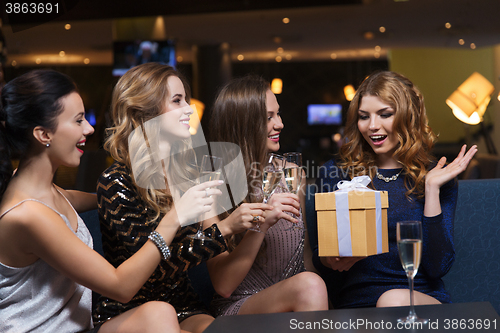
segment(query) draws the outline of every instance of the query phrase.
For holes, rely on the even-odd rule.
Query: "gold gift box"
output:
[[[367,191],[352,190],[348,192],[348,198],[351,238],[352,256],[368,256],[388,252],[388,232],[387,219],[388,195],[387,191]],[[335,191],[327,193],[315,193],[315,208],[317,213],[319,256],[339,256],[338,228],[337,223]],[[376,211],[376,202],[375,193],[380,192],[381,202],[382,230],[382,252],[377,252]]]

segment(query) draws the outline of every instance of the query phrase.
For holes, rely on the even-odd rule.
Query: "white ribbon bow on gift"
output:
[[[340,180],[337,184],[338,191],[335,191],[337,227],[337,231],[339,246],[339,256],[352,256],[351,232],[350,227],[350,219],[348,197],[348,192],[353,190],[370,191],[374,191],[366,186],[371,182],[371,178],[367,175],[354,177],[351,181]],[[375,193],[376,207],[376,223],[377,245],[377,249],[378,253],[382,253],[382,216],[380,192],[376,191]]]
[[[371,178],[369,176],[363,175],[364,176],[360,176],[354,177],[351,181],[343,180],[339,181],[337,184],[337,188],[341,190],[353,190],[367,188],[367,185],[371,182]]]

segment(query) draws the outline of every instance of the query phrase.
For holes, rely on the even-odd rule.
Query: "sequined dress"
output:
[[[171,255],[168,261],[162,260],[157,268],[148,280],[130,302],[125,304],[109,298],[101,296],[97,304],[94,314],[94,322],[99,323],[126,311],[150,301],[166,301],[176,309],[179,321],[196,314],[209,313],[195,292],[187,275],[187,270],[227,250],[225,240],[215,224],[203,232],[212,239],[201,245],[199,240],[193,240],[186,236],[196,233],[197,225],[192,225],[181,228],[177,233],[170,245]],[[116,267],[137,252],[148,239],[149,234],[155,229],[163,216],[155,220],[151,217],[152,212],[148,210],[145,203],[140,199],[132,182],[131,173],[123,163],[115,163],[103,172],[98,181],[97,192],[99,216],[102,235],[103,250],[106,258],[112,265]]]
[[[378,255],[370,256],[357,262],[348,271],[342,272],[335,271],[322,265],[319,259],[317,243],[311,242],[311,247],[313,251],[313,263],[326,283],[330,300],[335,308],[369,307],[375,306],[378,299],[385,291],[392,289],[408,289],[408,280],[400,262],[396,237],[396,225],[398,221],[411,220],[417,220],[422,221],[423,233],[423,240],[421,264],[414,279],[414,289],[429,295],[444,303],[450,303],[450,297],[441,278],[450,270],[455,258],[453,239],[453,223],[458,191],[457,181],[453,180],[443,185],[440,190],[440,198],[442,213],[433,217],[427,217],[423,215],[424,199],[418,199],[412,195],[410,202],[405,196],[404,173],[395,180],[387,182],[376,178],[372,181],[376,189],[388,191],[389,204],[388,215],[389,252]],[[318,192],[331,192],[335,190],[335,186],[339,180],[349,179],[337,166],[334,160],[329,160],[322,168],[316,183]],[[391,177],[403,169],[378,169],[379,173],[384,177]],[[309,231],[317,234],[318,230]]]
[[[211,304],[211,308],[216,315],[234,315],[238,313],[241,306],[249,297],[267,288],[300,272],[304,271],[303,253],[304,249],[304,232],[302,216],[299,216],[295,229],[294,224],[284,219],[280,219],[267,231],[263,242],[265,251],[264,253],[258,255],[248,274],[239,286],[235,290],[230,297],[224,298],[216,294]],[[280,193],[286,191],[285,184],[281,184],[274,193]]]

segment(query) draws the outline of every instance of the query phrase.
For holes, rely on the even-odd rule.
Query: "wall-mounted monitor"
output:
[[[114,59],[113,68],[113,76],[121,76],[129,69],[140,64],[150,62],[160,62],[175,67],[176,63],[175,46],[172,40],[161,41],[149,40],[134,40],[132,41],[118,41],[113,44]]]
[[[310,104],[307,109],[308,113],[308,125],[342,125],[342,104]]]

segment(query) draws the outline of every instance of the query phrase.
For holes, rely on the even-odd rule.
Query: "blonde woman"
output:
[[[105,143],[105,148],[116,162],[102,174],[98,181],[97,193],[104,251],[106,257],[114,266],[133,256],[147,240],[147,235],[174,210],[179,211],[178,197],[188,188],[189,180],[196,176],[195,162],[189,143],[190,137],[188,121],[193,111],[189,106],[189,88],[182,76],[170,66],[157,63],[147,63],[130,69],[118,82],[113,92],[111,116],[112,126],[108,131],[109,135]],[[166,301],[175,308],[181,329],[192,332],[202,332],[214,319],[194,291],[187,274],[188,269],[225,251],[226,247],[224,237],[248,228],[251,224],[248,219],[225,220],[215,223],[209,223],[203,234],[211,239],[202,243],[189,237],[197,232],[196,224],[180,228],[170,244],[171,254],[169,260],[160,263],[138,293],[127,303],[108,297],[101,297],[97,305],[94,318],[99,323],[150,301]],[[208,207],[214,203],[214,194],[221,194],[217,188],[209,188],[201,194]]]

